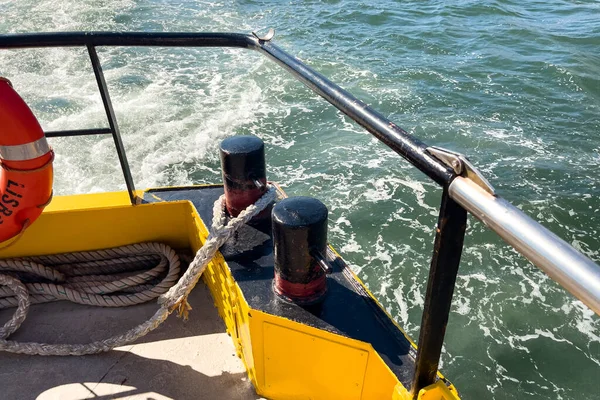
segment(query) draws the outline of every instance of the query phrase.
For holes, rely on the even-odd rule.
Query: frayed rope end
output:
[[[185,321],[189,320],[189,312],[193,309],[187,300],[187,296],[184,296],[183,298],[176,303],[170,308],[169,312],[177,311],[177,316]]]

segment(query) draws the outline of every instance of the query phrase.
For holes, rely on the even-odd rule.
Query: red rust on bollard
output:
[[[220,147],[220,154],[224,187],[226,207],[230,215],[234,217],[238,216],[241,211],[258,200],[266,191],[266,174],[264,150],[264,144],[261,139],[254,136],[233,136],[222,141]]]
[[[305,304],[312,304],[321,300],[327,289],[326,275],[323,275],[308,283],[293,283],[283,279],[280,275],[275,274],[274,289],[277,294],[289,301],[302,303]]]
[[[327,282],[325,272],[319,260],[326,253],[327,245],[327,223],[328,211],[324,204],[316,199],[308,197],[291,197],[281,201],[274,206],[272,212],[272,226],[274,249],[274,291],[283,299],[301,305],[310,305],[320,302],[325,296],[327,289]]]

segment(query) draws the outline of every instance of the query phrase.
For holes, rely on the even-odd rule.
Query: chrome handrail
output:
[[[459,176],[453,180],[449,186],[449,196],[501,237],[510,245],[600,316],[600,267],[563,240],[504,199],[485,190],[473,180]]]

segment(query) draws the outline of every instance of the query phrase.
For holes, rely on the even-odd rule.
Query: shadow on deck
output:
[[[158,328],[132,345],[121,347],[103,354],[75,357],[56,357],[26,356],[0,352],[0,397],[7,400],[44,399],[112,399],[117,398],[157,400],[162,399],[259,399],[248,379],[241,361],[236,355],[232,340],[225,332],[225,327],[214,306],[210,293],[204,284],[199,283],[190,296],[189,301],[193,309],[190,313],[190,320],[186,322],[172,315]],[[121,333],[149,318],[157,309],[156,303],[116,309],[83,306],[61,301],[54,303],[32,306],[26,321],[10,339],[20,341],[39,341],[53,343],[84,343]],[[0,325],[7,321],[14,309],[0,311]]]

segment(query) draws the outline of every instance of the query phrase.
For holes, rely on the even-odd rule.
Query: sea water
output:
[[[502,196],[599,263],[600,259],[600,3],[594,1],[475,1],[399,1],[119,0],[0,0],[0,32],[99,30],[136,31],[249,31],[276,28],[276,43],[345,88],[423,141],[467,154]],[[266,142],[270,180],[279,181],[290,195],[312,195],[322,200],[330,209],[329,239],[393,316],[415,340],[418,334],[441,190],[418,171],[276,66],[254,52],[230,49],[99,48],[100,54],[137,188],[219,182],[218,142],[235,134],[255,134]],[[442,359],[442,370],[466,399],[600,399],[600,318],[475,220],[470,218]],[[45,130],[107,127],[106,119],[85,48],[0,51],[0,75],[8,77],[37,114]],[[126,189],[111,137],[51,138],[56,154],[56,195]]]

